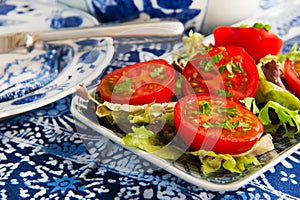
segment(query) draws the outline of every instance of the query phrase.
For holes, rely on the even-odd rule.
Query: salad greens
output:
[[[300,118],[299,111],[297,110],[291,110],[274,101],[268,101],[266,105],[260,111],[258,116],[265,128],[265,132],[274,133],[276,133],[280,126],[284,126],[284,132],[283,137],[285,137],[294,138],[296,133],[297,135],[300,131]],[[269,114],[270,113],[270,109],[273,109],[277,115],[280,122],[277,124],[273,124]]]
[[[136,127],[132,127],[133,132],[131,133],[127,133],[125,137],[123,139],[124,144],[128,146],[132,146],[145,151],[148,152],[154,152],[162,148],[163,144],[156,138],[154,133],[151,131],[146,129],[145,126],[142,126],[138,128]]]
[[[183,152],[181,158],[185,159],[190,156],[198,158],[202,165],[200,170],[205,174],[216,172],[222,168],[232,173],[241,173],[246,169],[248,165],[258,165],[260,164],[256,157],[257,155],[261,155],[274,149],[272,134],[278,135],[278,132],[282,132],[283,137],[294,138],[296,134],[300,134],[300,117],[299,113],[300,105],[300,100],[288,91],[267,80],[261,68],[263,62],[267,62],[274,60],[282,67],[284,61],[286,57],[300,60],[300,53],[295,45],[290,53],[273,56],[265,56],[257,66],[259,73],[259,85],[255,98],[250,97],[240,101],[259,118],[264,125],[265,133],[253,148],[247,152],[237,155],[221,154],[217,154],[211,151],[200,150],[198,151],[187,151]],[[96,113],[99,118],[104,118],[112,125],[120,123],[128,123],[131,129],[122,140],[126,146],[130,146],[159,156],[165,159],[169,159],[174,160],[178,151],[174,148],[169,148],[161,154],[155,154],[157,152],[167,145],[176,135],[176,129],[167,130],[169,126],[174,128],[174,119],[173,115],[175,102],[159,104],[155,103],[138,106],[133,105],[115,104],[98,100],[98,105]],[[202,44],[202,34],[190,32],[188,36],[183,38],[184,50],[184,55],[175,54],[174,59],[174,63],[182,66],[197,53],[207,47]],[[168,139],[163,141],[164,134],[158,134],[147,126],[151,124],[155,126],[157,124],[164,124],[162,132],[166,132]],[[178,87],[182,86],[179,82]]]
[[[202,34],[196,32],[190,31],[188,34],[188,36],[184,36],[182,39],[183,47],[184,51],[184,55],[183,56],[182,51],[174,53],[174,59],[173,57],[174,62],[177,66],[181,66],[183,68],[187,63],[190,60],[200,51],[204,51],[206,47],[202,42],[202,41],[204,37]]]
[[[187,155],[192,155],[199,158],[199,160],[202,164],[201,170],[205,174],[215,172],[222,168],[231,172],[242,173],[247,165],[259,165],[259,163],[255,156],[260,155],[272,150],[274,147],[272,143],[272,137],[269,135],[263,136],[255,146],[247,152],[237,155],[219,154],[209,151],[202,150],[198,151],[190,151],[180,152],[175,146],[159,151],[163,148],[175,137],[176,131],[163,133],[165,134],[156,134],[148,127],[145,125],[154,124],[159,124],[164,121],[166,127],[170,127],[174,126],[173,117],[173,111],[175,103],[173,102],[162,104],[147,104],[140,106],[122,104],[113,104],[108,102],[98,103],[98,107],[96,112],[98,117],[107,119],[110,124],[127,123],[131,125],[132,131],[127,133],[125,137],[121,139],[126,146],[130,146],[156,155],[164,159],[175,160],[178,158],[178,154],[181,153],[183,157],[180,159],[185,159]],[[168,134],[169,138],[165,140],[161,138]],[[136,127],[135,125],[139,125],[141,127]]]
[[[267,79],[261,68],[262,64],[268,62],[275,61],[279,66],[282,71],[284,62],[287,57],[294,60],[300,60],[300,54],[296,44],[294,45],[290,52],[286,54],[280,54],[277,56],[267,56],[261,60],[261,61],[257,66],[259,74],[259,84],[258,89],[255,96],[255,100],[260,110],[258,113],[256,109],[256,113],[263,124],[266,132],[278,135],[279,134],[285,137],[294,138],[296,134],[300,134],[300,116],[299,112],[300,108],[300,101],[297,97],[287,90],[268,80]]]
[[[256,165],[260,165],[260,163],[256,158],[255,156],[247,156],[235,157],[229,154],[217,154],[212,151],[199,150],[199,151],[192,152],[188,152],[188,154],[199,157],[201,164],[202,162],[201,170],[205,175],[217,171],[222,167],[232,173],[241,173],[246,170],[246,166],[251,164]]]
[[[106,101],[102,103],[99,103],[96,112],[97,116],[101,118],[104,117],[108,120],[109,123],[113,125],[119,123],[128,123],[141,125],[146,124],[156,124],[159,122],[163,122],[167,125],[174,126],[173,113],[175,102],[172,102],[160,104],[156,103],[141,105],[115,104]]]
[[[215,172],[222,168],[232,173],[241,173],[245,170],[247,166],[252,165],[260,165],[260,163],[255,156],[260,155],[273,149],[272,138],[270,135],[265,135],[253,148],[246,152],[242,154],[237,155],[223,154],[217,154],[211,151],[202,150],[196,151],[187,151],[183,153],[181,159],[186,159],[188,155],[197,156],[202,164],[201,169],[204,175]],[[160,142],[162,141],[156,137],[158,136],[143,126],[138,128],[132,127],[133,132],[127,134],[123,139],[124,144],[150,153],[153,153],[158,156],[165,159],[175,160],[178,156],[179,151],[174,147],[168,148],[167,150],[161,151],[157,154],[156,152],[163,148],[166,145]]]
[[[257,67],[259,74],[259,83],[258,90],[255,97],[256,101],[258,104],[270,101],[274,101],[279,103],[285,107],[289,109],[295,110],[299,110],[300,108],[300,100],[294,95],[290,92],[267,80],[261,68],[262,63],[267,62],[269,62],[274,59],[277,63],[281,64],[279,60],[281,59],[276,59],[276,57],[272,56],[273,57],[268,57],[264,58],[262,62],[257,65]]]

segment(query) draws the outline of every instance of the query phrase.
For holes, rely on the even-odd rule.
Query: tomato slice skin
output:
[[[236,46],[244,48],[248,53],[252,56],[256,63],[259,63],[260,59],[264,57],[269,54],[273,55],[277,55],[280,51],[282,47],[283,43],[282,39],[275,34],[267,30],[259,28],[251,27],[237,27],[221,26],[214,29],[213,33],[215,42],[214,46]]]
[[[263,126],[257,116],[240,104],[224,98],[214,97],[208,95],[198,94],[196,95],[191,95],[183,97],[175,104],[174,113],[174,122],[179,135],[182,139],[191,149],[196,150],[202,149],[215,151],[215,153],[226,154],[238,154],[249,150],[256,143],[263,133]],[[247,127],[239,126],[235,126],[231,129],[222,128],[228,123],[225,121],[235,124],[241,121],[241,124],[247,123]],[[211,106],[212,113],[203,112],[203,106],[208,102]],[[229,109],[228,113],[218,113],[214,111]],[[222,124],[218,126],[207,126],[207,124],[212,123],[217,124],[218,121]],[[229,111],[234,109],[234,115]]]
[[[300,69],[300,63],[299,61],[295,61],[288,59],[285,61],[284,68],[284,76],[287,82],[289,90],[293,92],[299,99],[300,97],[300,75],[299,77]]]
[[[176,80],[176,76],[174,68],[165,60],[161,59],[158,59],[142,62],[141,62],[118,69],[104,76],[99,85],[99,91],[103,100],[108,101],[114,103],[124,104],[139,105],[151,103],[155,102],[158,103],[168,102],[174,93],[175,82]]]
[[[246,97],[253,97],[258,89],[259,77],[256,65],[252,58],[243,48],[231,46],[225,46],[223,47],[215,47],[210,50],[207,55],[197,55],[190,61],[186,65],[182,73],[187,81],[183,82],[183,93],[187,95],[195,93],[209,93],[210,95],[217,96],[224,95],[230,99],[237,101],[244,99]],[[214,57],[219,57],[214,63],[210,70],[203,69],[203,67],[199,67],[201,62],[205,59],[209,58],[211,59]]]

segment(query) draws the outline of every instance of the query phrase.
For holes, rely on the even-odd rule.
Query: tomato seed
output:
[[[300,77],[300,61],[296,61],[294,66],[294,70],[295,70],[297,76]]]

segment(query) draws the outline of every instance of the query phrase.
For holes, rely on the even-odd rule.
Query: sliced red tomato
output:
[[[252,56],[256,63],[259,63],[260,59],[264,57],[269,54],[273,55],[277,55],[280,51],[282,47],[283,43],[282,39],[275,34],[264,28],[248,27],[236,27],[222,26],[216,28],[213,32],[215,42],[214,46],[236,46],[244,48],[248,53]]]
[[[295,61],[287,59],[285,62],[284,67],[284,76],[287,82],[289,90],[294,93],[299,99],[300,97],[300,61]]]
[[[238,101],[245,98],[254,96],[258,87],[259,77],[256,65],[252,58],[243,48],[230,46],[218,47],[213,48],[205,55],[198,54],[190,61],[186,65],[182,73],[187,81],[183,82],[183,93],[187,95],[189,94],[196,93],[208,94],[215,96],[223,96]]]
[[[191,95],[183,97],[175,104],[174,113],[174,122],[179,135],[187,145],[194,150],[204,149],[205,150],[211,150],[216,153],[225,154],[238,154],[251,149],[261,136],[263,132],[263,126],[258,117],[240,104],[225,98],[216,97],[212,97],[208,95],[198,94],[196,95]]]
[[[115,103],[139,105],[146,104],[154,102],[159,103],[168,102],[174,93],[175,82],[176,78],[174,68],[166,61],[162,59],[159,59],[143,62],[142,62],[127,66],[123,68],[118,69],[104,76],[100,83],[99,88],[100,93],[103,100]]]

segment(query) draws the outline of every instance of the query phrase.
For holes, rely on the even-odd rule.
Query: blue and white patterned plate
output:
[[[75,87],[80,83],[88,84],[97,77],[99,72],[110,62],[114,53],[113,42],[111,38],[91,38],[87,39],[69,40],[43,44],[42,47],[36,47],[30,54],[23,54],[13,53],[0,55],[1,62],[0,69],[0,119],[3,118],[40,107],[64,97],[75,91]]]
[[[71,28],[93,26],[99,24],[96,18],[78,9],[71,8],[66,6],[62,4],[56,3],[54,0],[52,1],[45,2],[37,0],[5,0],[0,2],[0,34],[5,34],[17,32],[28,31],[55,30],[55,29],[66,28],[73,27]]]
[[[73,87],[80,82],[88,81],[94,77],[94,70],[100,70],[99,68],[107,65],[113,56],[112,38],[96,38],[91,40],[84,39],[76,41],[65,41],[53,43],[38,43],[35,49],[29,53],[22,53],[12,52],[5,54],[0,54],[0,119],[36,108],[47,104],[57,100],[75,91]],[[24,31],[37,31],[52,30],[73,27],[71,28],[94,26],[99,24],[95,18],[84,12],[52,1],[12,0],[0,1],[0,34],[6,34]]]
[[[93,108],[89,102],[77,96],[72,99],[71,111],[75,118],[76,118],[82,123],[90,127],[100,134],[149,161],[155,164],[160,168],[164,169],[181,178],[202,188],[214,191],[225,191],[236,190],[262,174],[272,167],[278,164],[282,160],[300,148],[300,139],[299,135],[294,141],[287,140],[274,140],[275,149],[272,151],[257,158],[262,162],[262,166],[252,169],[247,169],[242,175],[234,174],[222,173],[206,176],[200,173],[199,164],[192,163],[183,163],[178,161],[172,162],[163,159],[151,154],[124,146],[121,140],[121,136],[109,128],[104,127],[99,124]],[[296,11],[300,9],[300,2],[292,1],[287,4],[272,8],[271,10],[267,11],[256,17],[247,20],[243,22],[251,24],[258,21],[270,24],[273,28],[272,30],[280,35],[284,40],[284,46],[283,51],[287,51],[291,43],[300,42],[299,32],[296,31],[300,28],[300,14]],[[140,50],[140,61],[143,61],[146,50],[140,47],[136,47]],[[89,149],[94,153],[97,151],[95,146],[91,146],[91,144],[87,143]],[[116,161],[116,170],[120,169],[123,167],[118,165]],[[94,90],[96,86],[90,86],[90,91]],[[104,141],[97,140],[98,143],[105,143],[108,141]],[[169,52],[165,52],[169,55],[170,52],[176,48],[174,48]],[[130,57],[131,56],[126,54],[125,58]],[[211,42],[211,37],[206,40]],[[91,138],[95,137],[90,132]],[[146,58],[151,59],[148,54]],[[104,72],[109,72],[109,68]],[[122,65],[117,66],[122,68]]]

